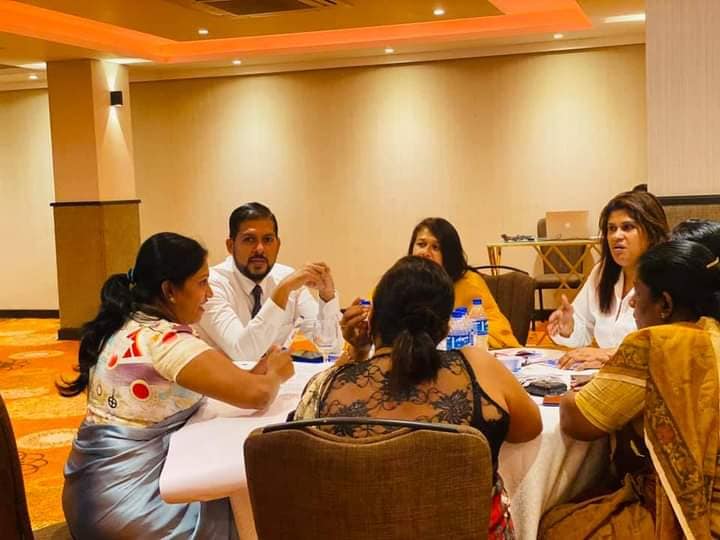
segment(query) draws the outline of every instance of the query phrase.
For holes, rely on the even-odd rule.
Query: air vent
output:
[[[334,7],[341,5],[351,5],[347,0],[174,0],[178,3],[195,8],[215,15],[239,17],[256,15],[279,14],[311,9]]]

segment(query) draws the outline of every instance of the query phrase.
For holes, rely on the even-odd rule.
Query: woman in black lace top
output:
[[[320,374],[308,384],[295,415],[295,419],[321,417],[352,416],[396,419],[471,425],[482,432],[488,439],[496,471],[499,451],[503,441],[524,442],[537,436],[542,428],[539,410],[510,372],[490,354],[478,348],[469,347],[459,351],[445,352],[437,350],[437,345],[446,335],[454,302],[453,283],[441,266],[420,257],[409,256],[401,259],[383,276],[374,293],[372,311],[366,319],[362,306],[354,305],[346,311],[342,324],[345,338],[353,345],[354,359]],[[501,480],[496,473],[489,538],[512,538],[512,528],[504,499]],[[341,428],[336,434],[357,437],[372,435],[385,428],[374,426]],[[375,349],[374,355],[368,358],[371,343]]]

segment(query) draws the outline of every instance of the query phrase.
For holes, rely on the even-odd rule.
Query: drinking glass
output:
[[[312,338],[314,343],[323,356],[323,361],[327,363],[329,354],[337,350],[340,339],[340,335],[338,322],[333,319],[324,319],[315,321]]]

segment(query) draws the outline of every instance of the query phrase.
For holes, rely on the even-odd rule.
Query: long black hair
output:
[[[699,219],[689,219],[680,223],[673,228],[671,235],[672,239],[682,239],[697,242],[704,245],[714,253],[720,256],[720,222],[716,221]]]
[[[408,255],[412,255],[415,242],[418,235],[423,229],[427,229],[438,240],[443,260],[443,267],[454,283],[462,278],[470,268],[467,261],[467,256],[463,249],[459,235],[454,226],[448,221],[443,218],[436,217],[424,218],[413,230],[408,250]]]
[[[648,247],[654,246],[667,239],[669,228],[664,210],[656,197],[650,193],[641,191],[630,191],[618,194],[608,202],[602,211],[599,221],[599,226],[602,237],[601,274],[597,292],[601,312],[608,314],[611,310],[614,298],[614,288],[620,276],[622,269],[614,260],[611,253],[608,240],[608,223],[610,215],[615,211],[625,211],[637,224],[645,234],[648,241]]]
[[[109,337],[120,329],[134,313],[141,312],[150,317],[162,318],[167,316],[160,307],[164,301],[162,287],[163,282],[168,281],[179,287],[191,276],[198,272],[204,263],[208,252],[195,240],[170,232],[156,233],[143,242],[138,252],[134,268],[126,274],[113,274],[105,281],[100,294],[100,307],[97,316],[83,326],[78,358],[78,378],[56,384],[61,395],[68,397],[81,393],[88,386],[90,369],[96,364],[102,348]]]
[[[374,339],[378,337],[383,345],[392,346],[391,367],[389,382],[391,391],[400,393],[417,384],[435,378],[441,365],[441,358],[435,346],[447,335],[449,319],[454,305],[454,290],[452,281],[443,268],[430,260],[415,256],[406,256],[395,263],[382,277],[374,292],[370,331]]]
[[[708,316],[720,320],[720,261],[717,255],[700,243],[686,240],[671,240],[649,249],[639,260],[637,277],[650,289],[653,298],[658,299],[665,291],[672,299],[674,307],[685,309],[697,317]]]

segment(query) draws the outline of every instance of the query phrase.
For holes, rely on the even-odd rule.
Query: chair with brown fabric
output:
[[[2,538],[6,540],[33,540],[33,534],[30,522],[20,462],[14,435],[9,415],[4,401],[0,393],[0,487],[0,531],[2,531]]]
[[[493,476],[493,470],[488,443],[480,431],[467,426],[462,426],[364,418],[325,418],[279,424],[255,430],[246,441],[244,448],[248,487],[258,538],[262,540],[307,540],[339,538],[346,540],[398,540],[416,538],[456,540],[487,538]],[[331,425],[350,430],[354,427],[368,425],[392,426],[398,428],[380,435],[359,438],[335,435],[317,427]]]
[[[8,411],[3,398],[0,393],[0,537],[4,540],[63,540],[72,538],[65,523],[54,524],[33,533],[29,516],[20,460]]]
[[[481,274],[500,309],[510,323],[514,335],[521,344],[526,344],[534,312],[534,301],[535,281],[526,271],[517,268],[501,265],[497,266],[485,265],[471,268],[476,271],[488,269],[493,270],[495,275]],[[497,271],[502,269],[510,272],[501,274]]]

